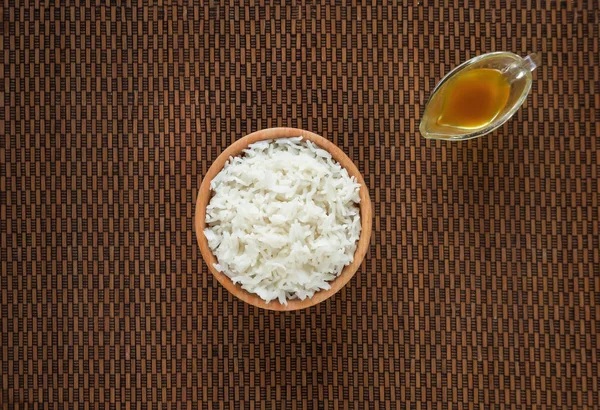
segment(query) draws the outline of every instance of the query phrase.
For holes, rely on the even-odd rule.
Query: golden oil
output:
[[[493,121],[504,108],[509,98],[510,92],[510,85],[503,73],[498,70],[487,68],[478,68],[458,74],[436,97],[442,99],[441,111],[437,113],[429,113],[429,115],[437,115],[437,123],[441,125],[469,129],[474,129],[486,126]]]

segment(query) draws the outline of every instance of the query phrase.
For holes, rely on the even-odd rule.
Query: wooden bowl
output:
[[[288,311],[307,308],[321,302],[335,294],[352,278],[364,259],[369,246],[372,226],[372,207],[367,187],[360,172],[347,155],[333,143],[323,137],[307,131],[291,128],[272,128],[255,132],[236,141],[218,156],[209,169],[203,180],[198,194],[196,206],[195,221],[196,234],[202,256],[211,272],[222,285],[234,295],[247,303],[260,308],[279,311]],[[353,262],[345,267],[337,278],[330,282],[331,288],[327,290],[322,290],[314,294],[312,298],[303,300],[296,299],[290,300],[284,305],[275,300],[268,303],[257,295],[246,291],[240,285],[234,284],[230,278],[225,274],[216,270],[213,265],[218,262],[210,249],[204,233],[205,226],[206,209],[211,197],[210,182],[222,169],[229,158],[240,155],[250,144],[263,140],[301,136],[328,151],[339,164],[348,170],[349,175],[354,176],[361,186],[359,192],[360,200],[361,232]]]

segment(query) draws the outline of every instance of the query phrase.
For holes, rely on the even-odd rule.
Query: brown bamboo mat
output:
[[[402,1],[303,2],[167,1],[148,4],[114,0],[100,1],[26,2],[3,1],[0,16],[0,242],[0,402],[9,408],[151,408],[196,409],[405,408],[440,409],[591,408],[599,406],[600,260],[599,224],[600,76],[600,4],[596,1]],[[209,274],[200,257],[193,230],[194,203],[201,178],[217,155],[231,142],[252,131],[273,126],[291,126],[310,130],[333,140],[357,163],[369,185],[375,212],[371,249],[357,276],[337,296],[309,310],[282,314],[256,310],[233,298]],[[514,119],[488,137],[465,143],[427,142],[416,133],[425,100],[442,74],[469,57],[495,50],[542,53],[546,65],[536,71],[532,94]]]

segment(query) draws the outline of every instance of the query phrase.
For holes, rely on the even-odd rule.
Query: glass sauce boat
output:
[[[532,72],[541,62],[539,55],[534,53],[524,58],[510,52],[493,52],[476,57],[469,60],[450,71],[434,89],[426,106],[419,129],[424,138],[451,140],[467,140],[488,134],[509,120],[524,102],[531,88],[532,82]],[[452,117],[450,121],[445,120],[443,116]]]

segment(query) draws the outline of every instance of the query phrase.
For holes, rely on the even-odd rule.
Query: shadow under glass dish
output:
[[[540,63],[540,56],[534,53],[524,58],[512,53],[504,52],[495,52],[482,55],[469,60],[449,72],[435,88],[426,106],[419,129],[424,138],[450,140],[465,140],[475,138],[490,133],[511,118],[524,102],[531,88],[532,82],[532,72]],[[467,117],[469,112],[471,106],[471,118]]]

